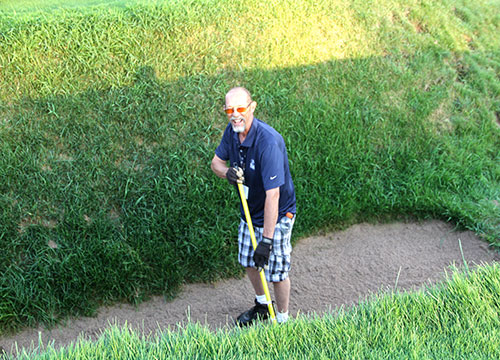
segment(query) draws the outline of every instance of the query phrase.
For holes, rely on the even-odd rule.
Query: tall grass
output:
[[[64,315],[91,315],[100,304],[120,300],[139,302],[153,294],[173,296],[183,281],[209,281],[242,273],[236,262],[236,225],[238,214],[236,193],[211,173],[209,165],[227,119],[220,112],[225,92],[234,85],[248,86],[258,104],[257,116],[281,131],[287,144],[297,194],[299,218],[295,232],[296,238],[321,229],[343,227],[355,222],[414,217],[444,219],[474,231],[498,247],[500,236],[500,171],[499,20],[499,2],[404,1],[214,1],[159,2],[154,5],[120,2],[124,6],[79,8],[71,6],[58,10],[14,12],[0,9],[0,249],[0,332],[41,322],[51,324]]]
[[[347,310],[338,309],[323,317],[300,317],[283,325],[275,326],[262,324],[248,329],[222,330],[213,333],[206,327],[199,324],[189,324],[175,330],[166,330],[157,336],[145,337],[124,327],[108,329],[96,342],[80,341],[61,349],[41,344],[39,349],[30,353],[24,350],[18,359],[90,359],[99,358],[128,359],[257,359],[424,359],[498,359],[500,352],[498,340],[500,333],[500,304],[498,296],[500,289],[500,267],[496,264],[478,268],[472,273],[461,273],[456,270],[443,283],[428,289],[412,293],[396,293],[381,295],[374,295],[356,307]]]

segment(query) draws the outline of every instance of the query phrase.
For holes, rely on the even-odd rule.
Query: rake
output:
[[[246,219],[249,228],[252,245],[255,252],[257,244],[248,206],[246,198],[242,184],[238,183],[238,188]],[[276,323],[276,318],[269,291],[265,275],[264,269],[261,269],[259,273],[268,305],[269,312],[272,323]]]

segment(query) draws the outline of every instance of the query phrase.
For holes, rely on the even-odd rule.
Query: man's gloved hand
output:
[[[235,185],[238,183],[243,184],[244,180],[244,174],[243,170],[239,167],[232,167],[228,169],[226,173],[226,177],[228,181],[231,185]]]
[[[254,252],[253,259],[257,268],[257,271],[261,271],[264,266],[268,264],[269,259],[271,250],[272,248],[273,240],[269,238],[265,237],[263,237],[261,243],[260,241],[258,245]]]

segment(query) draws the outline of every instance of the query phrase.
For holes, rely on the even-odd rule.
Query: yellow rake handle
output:
[[[242,184],[238,183],[238,188],[246,219],[249,228],[252,245],[255,252],[257,245],[257,243],[250,215],[246,198],[243,188]],[[268,307],[271,319],[274,324],[276,320],[275,314],[270,295],[263,268],[260,272],[260,276],[267,302],[268,302]]]

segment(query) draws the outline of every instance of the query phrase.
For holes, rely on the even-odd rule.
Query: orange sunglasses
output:
[[[231,115],[236,111],[234,110],[235,108],[237,112],[241,114],[243,114],[248,111],[249,108],[253,101],[252,101],[245,107],[235,107],[237,108],[232,107],[228,108],[224,107],[224,112],[229,115]]]

